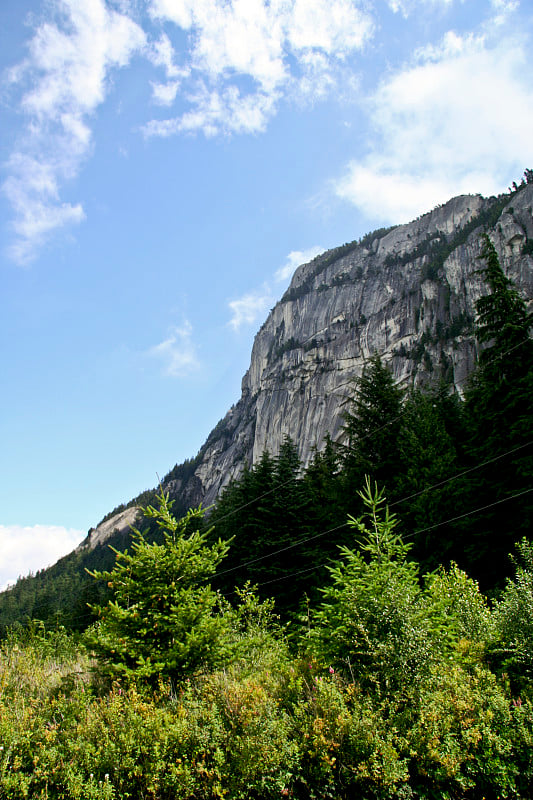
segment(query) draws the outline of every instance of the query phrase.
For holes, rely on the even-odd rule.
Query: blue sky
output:
[[[408,220],[459,193],[503,191],[533,163],[533,10],[528,0],[142,0],[4,0],[0,5],[0,234],[2,378],[0,429],[0,585],[51,563],[78,543],[106,512],[157,482],[174,464],[195,455],[213,426],[239,397],[241,378],[248,365],[253,335],[287,285],[295,266],[323,250],[357,238],[375,227]]]

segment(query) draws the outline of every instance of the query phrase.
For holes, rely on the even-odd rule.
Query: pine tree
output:
[[[355,396],[344,416],[343,432],[347,441],[343,448],[343,472],[345,479],[346,498],[351,510],[357,512],[360,507],[357,501],[357,493],[363,483],[364,477],[367,473],[391,494],[398,468],[397,440],[402,424],[402,405],[404,392],[395,382],[391,372],[377,355],[372,358],[355,385]]]
[[[491,291],[476,302],[477,319],[476,332],[479,343],[483,346],[478,365],[466,394],[466,410],[469,429],[468,453],[472,466],[491,461],[470,480],[469,508],[488,506],[530,489],[533,478],[533,448],[526,445],[533,440],[533,416],[531,412],[533,392],[533,342],[529,337],[531,322],[525,303],[501,267],[496,249],[488,236],[483,235],[481,257],[485,265],[479,270]],[[507,555],[521,535],[530,533],[533,522],[533,506],[530,495],[525,495],[465,520],[463,536],[468,557],[467,568],[487,585],[502,577],[502,564],[508,563]]]
[[[411,392],[404,406],[403,424],[397,442],[399,461],[399,467],[396,485],[398,494],[403,501],[398,507],[405,523],[414,535],[414,554],[424,571],[434,569],[440,564],[447,563],[456,556],[453,538],[449,536],[446,528],[432,528],[436,524],[449,518],[456,488],[453,482],[445,482],[462,469],[458,459],[455,443],[447,430],[442,406],[437,392],[425,394],[418,390]]]
[[[113,596],[106,605],[98,607],[99,623],[92,636],[92,645],[103,660],[110,675],[153,682],[161,676],[177,679],[193,675],[197,671],[218,666],[227,656],[230,635],[228,614],[224,612],[222,600],[208,583],[229,547],[221,540],[208,545],[209,532],[189,531],[203,515],[202,509],[192,510],[182,519],[176,520],[172,514],[168,496],[161,491],[158,509],[148,505],[144,512],[147,517],[155,520],[163,535],[163,544],[149,543],[140,531],[135,530],[131,552],[116,552],[116,563],[111,571],[89,573],[96,579],[107,581]]]
[[[476,378],[477,382],[483,383],[493,391],[510,386],[516,379],[521,380],[526,372],[530,369],[533,357],[533,343],[529,337],[532,320],[527,311],[525,302],[501,267],[497,252],[489,237],[485,234],[482,238],[483,245],[480,257],[486,264],[479,271],[488,285],[490,293],[478,299],[476,303],[477,320],[476,325],[476,336],[481,345],[485,345],[480,355]]]
[[[383,492],[367,478],[360,496],[366,509],[365,517],[348,519],[359,538],[358,548],[340,547],[341,558],[330,570],[332,581],[323,591],[323,601],[313,616],[313,623],[308,638],[310,649],[322,662],[343,673],[353,681],[383,696],[396,692],[411,689],[427,675],[436,651],[434,636],[438,626],[420,585],[418,564],[408,558],[410,547],[395,530],[399,522],[386,506]]]

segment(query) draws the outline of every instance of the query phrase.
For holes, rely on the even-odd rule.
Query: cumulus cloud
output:
[[[8,526],[0,525],[0,592],[19,578],[55,563],[58,559],[70,552],[84,539],[86,535],[83,531],[59,526],[41,525],[26,526],[14,525]]]
[[[232,317],[229,324],[236,332],[244,325],[252,325],[259,319],[264,316],[274,300],[269,288],[266,284],[262,289],[258,290],[252,291],[239,298],[228,303],[230,309],[232,313]]]
[[[21,91],[20,108],[27,120],[26,128],[7,163],[8,176],[2,187],[16,213],[13,226],[17,239],[11,249],[11,255],[20,262],[30,261],[36,250],[54,230],[65,225],[79,222],[85,217],[81,204],[62,203],[58,195],[61,185],[76,176],[91,147],[91,132],[87,119],[105,99],[110,69],[127,66],[133,54],[145,46],[146,37],[141,28],[128,17],[108,8],[103,0],[84,2],[77,0],[57,0],[51,7],[57,16],[38,25],[29,44],[29,55],[6,75],[12,89]]]
[[[173,104],[184,79],[191,73],[189,67],[178,67],[175,62],[176,55],[172,44],[169,38],[165,33],[159,39],[146,48],[146,53],[149,60],[154,66],[163,68],[167,79],[165,83],[157,82],[151,82],[153,101],[159,105],[169,106]]]
[[[276,96],[259,93],[244,96],[237,87],[231,86],[221,91],[208,89],[204,84],[200,84],[196,93],[189,98],[193,104],[193,108],[181,116],[163,120],[151,120],[142,128],[146,137],[156,136],[165,138],[181,132],[194,132],[201,130],[206,137],[211,137],[221,133],[233,134],[248,133],[259,133],[265,130],[268,121],[273,112]]]
[[[432,12],[444,11],[453,5],[454,0],[388,0],[388,5],[393,12],[402,14],[402,16],[407,17],[414,12],[419,12],[421,4],[430,7]]]
[[[352,161],[334,188],[338,196],[356,205],[370,217],[390,222],[405,221],[456,194],[480,191],[486,194],[498,192],[511,176],[521,175],[524,165],[533,162],[533,140],[530,134],[533,123],[533,89],[528,79],[526,47],[519,39],[492,44],[483,36],[460,36],[450,32],[437,47],[427,47],[417,53],[414,62],[387,78],[368,101],[367,112],[373,122],[375,135],[372,148],[365,158]]]
[[[323,247],[315,246],[302,251],[297,250],[290,252],[283,266],[278,269],[275,274],[275,280],[279,282],[289,280],[297,267],[310,261],[325,250]]]
[[[323,97],[335,86],[346,56],[362,48],[373,32],[372,17],[351,0],[235,0],[151,0],[150,9],[153,17],[162,22],[171,22],[191,34],[190,70],[195,84],[186,95],[191,108],[181,115],[165,120],[151,120],[143,129],[146,136],[167,136],[184,131],[201,131],[208,136],[223,133],[255,133],[263,131],[283,98],[314,101]]]
[[[167,338],[147,351],[148,356],[155,359],[161,363],[165,375],[172,377],[185,377],[198,370],[200,366],[195,344],[192,338],[192,327],[190,322],[186,321],[180,326],[172,328]]]

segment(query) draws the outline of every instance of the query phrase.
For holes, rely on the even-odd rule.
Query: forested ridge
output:
[[[445,384],[407,392],[399,387],[377,353],[347,394],[342,440],[328,441],[303,470],[294,442],[286,438],[276,456],[267,453],[228,487],[208,514],[174,508],[163,490],[147,499],[143,523],[123,548],[95,550],[86,579],[66,570],[63,591],[78,598],[70,607],[51,596],[49,608],[28,601],[29,627],[7,628],[24,610],[24,580],[1,600],[5,636],[1,651],[0,786],[4,797],[299,798],[530,798],[533,784],[533,579],[532,518],[533,431],[532,416],[533,344],[527,306],[502,270],[492,241],[485,235],[479,268],[488,292],[477,302],[476,335],[482,352],[475,372],[455,394]]]

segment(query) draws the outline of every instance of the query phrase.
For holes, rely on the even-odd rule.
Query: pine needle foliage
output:
[[[164,535],[162,543],[149,542],[139,530],[133,529],[132,551],[116,552],[116,564],[111,571],[90,573],[95,579],[107,581],[113,595],[106,605],[94,607],[99,615],[99,622],[90,636],[92,646],[103,660],[110,675],[153,681],[162,677],[177,680],[202,670],[214,668],[224,660],[227,648],[229,621],[222,598],[213,590],[208,582],[227,552],[229,545],[220,540],[207,544],[211,531],[190,530],[203,519],[204,512],[201,508],[189,511],[181,520],[172,515],[168,494],[161,491],[158,496],[159,508],[148,506],[144,512],[145,517],[153,519]]]
[[[340,547],[341,560],[330,569],[332,584],[323,590],[323,601],[314,617],[314,626],[310,633],[311,650],[320,658],[356,681],[383,696],[419,683],[430,667],[432,648],[432,632],[438,633],[438,621],[433,615],[420,584],[418,564],[408,559],[410,547],[396,531],[397,519],[388,509],[383,492],[367,478],[360,496],[367,509],[366,518],[349,518],[349,525],[360,535],[357,548]]]

